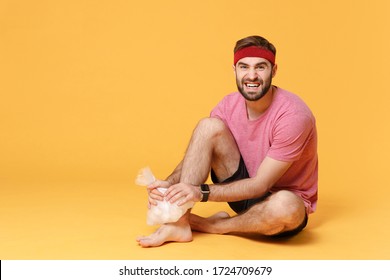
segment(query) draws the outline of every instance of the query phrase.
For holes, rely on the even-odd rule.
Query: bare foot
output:
[[[179,222],[167,224],[163,225],[152,234],[148,236],[137,237],[136,241],[137,240],[140,246],[145,247],[156,247],[161,245],[166,242],[172,241],[179,242],[188,242],[192,241],[192,232],[190,226],[187,221],[185,222]]]
[[[209,233],[223,234],[227,232],[223,231],[219,226],[218,228],[218,223],[228,218],[230,218],[230,216],[227,212],[221,211],[211,216],[206,218],[193,214],[190,215],[190,221],[191,229],[197,231]]]

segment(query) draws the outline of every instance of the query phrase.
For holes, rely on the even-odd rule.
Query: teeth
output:
[[[247,87],[257,87],[260,85],[258,84],[246,84]]]

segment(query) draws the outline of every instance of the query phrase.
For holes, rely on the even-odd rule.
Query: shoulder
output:
[[[210,116],[213,117],[217,117],[223,120],[228,123],[232,122],[233,120],[237,120],[242,118],[241,114],[242,115],[246,116],[245,109],[245,102],[243,98],[239,92],[233,92],[233,93],[226,95],[214,108],[211,112]]]
[[[272,115],[274,127],[274,132],[278,135],[285,137],[289,135],[293,138],[298,135],[314,133],[316,129],[316,121],[314,116],[311,110],[306,104],[299,96],[295,94],[278,87],[274,97],[274,103],[272,107]]]
[[[243,98],[239,92],[233,92],[223,97],[223,99],[217,104],[216,108],[223,111],[230,112],[234,110],[241,104],[244,102]]]
[[[243,101],[243,99],[242,95],[238,92],[234,92],[224,96],[220,103],[229,104],[236,104]]]
[[[276,88],[274,100],[274,110],[278,111],[279,114],[284,115],[295,118],[300,117],[306,119],[315,120],[314,116],[311,110],[303,100],[303,99],[296,94],[288,91],[281,88]]]

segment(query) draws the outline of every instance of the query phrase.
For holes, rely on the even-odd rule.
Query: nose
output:
[[[253,68],[251,67],[248,72],[247,75],[248,78],[252,80],[253,80],[257,79],[258,75],[257,77],[257,73],[255,69],[256,68]]]

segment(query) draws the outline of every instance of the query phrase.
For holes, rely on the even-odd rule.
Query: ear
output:
[[[276,63],[273,67],[272,72],[272,78],[275,77],[277,70],[278,66]]]
[[[233,71],[235,75],[236,73],[236,66],[234,65],[232,65]]]

